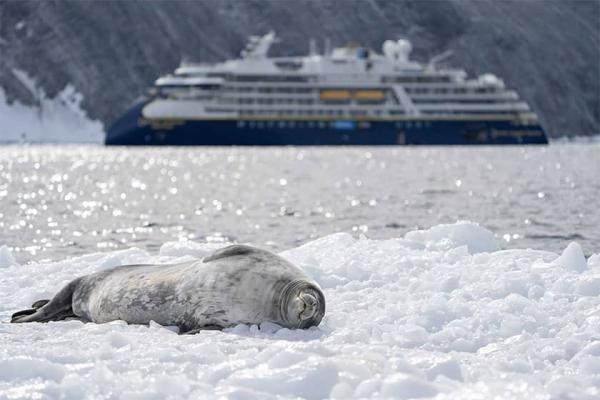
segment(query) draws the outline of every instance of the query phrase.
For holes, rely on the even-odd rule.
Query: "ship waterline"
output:
[[[181,66],[172,74],[159,78],[146,96],[139,100],[110,127],[105,143],[115,145],[387,145],[539,144],[547,143],[546,136],[535,115],[514,91],[505,89],[500,79],[488,74],[475,79],[467,79],[464,70],[436,68],[436,59],[424,65],[409,59],[410,45],[407,41],[385,42],[382,55],[361,47],[342,47],[320,55],[313,49],[309,56],[270,58],[266,53],[275,39],[274,33],[260,37],[254,37],[240,59],[214,64],[193,64]]]

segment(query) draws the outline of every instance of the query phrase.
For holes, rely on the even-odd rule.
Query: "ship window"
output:
[[[285,70],[297,70],[301,68],[303,64],[301,63],[303,62],[293,61],[278,61],[274,64],[279,68]]]
[[[288,75],[284,76],[272,75],[239,75],[231,79],[236,81],[251,82],[307,82],[308,78],[304,76],[298,76]]]

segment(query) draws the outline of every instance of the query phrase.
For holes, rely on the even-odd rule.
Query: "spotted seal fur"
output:
[[[178,326],[181,333],[191,333],[203,329],[220,329],[242,323],[253,324],[269,321],[288,328],[306,328],[319,325],[325,311],[325,298],[318,284],[311,279],[299,268],[277,255],[265,250],[245,245],[232,245],[217,251],[204,259],[169,265],[132,265],[122,266],[80,277],[70,282],[55,295],[53,299],[36,301],[31,308],[13,314],[11,322],[17,323],[54,321],[73,318],[88,322],[103,323],[115,320],[122,320],[132,324],[147,324],[152,320],[164,326]]]

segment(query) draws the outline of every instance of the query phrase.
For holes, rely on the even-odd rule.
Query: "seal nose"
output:
[[[303,308],[299,315],[299,319],[302,321],[312,318],[315,314],[318,308],[318,302],[316,298],[312,294],[306,293],[301,293],[298,297],[303,304]]]

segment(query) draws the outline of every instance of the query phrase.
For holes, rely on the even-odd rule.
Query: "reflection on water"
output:
[[[596,209],[600,186],[600,144],[539,147],[449,148],[434,147],[340,148],[117,148],[69,146],[2,147],[0,157],[0,243],[12,247],[19,261],[63,258],[87,253],[135,246],[154,251],[165,241],[179,240],[251,242],[256,245],[284,249],[336,231],[344,231],[375,238],[397,237],[412,229],[463,219],[477,221],[495,232],[505,247],[529,247],[559,251],[574,239],[589,253],[600,251],[600,214]]]

